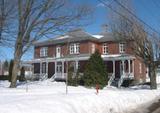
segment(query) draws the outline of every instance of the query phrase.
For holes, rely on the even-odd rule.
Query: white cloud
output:
[[[96,6],[99,7],[104,7],[106,6],[102,3],[100,3]]]

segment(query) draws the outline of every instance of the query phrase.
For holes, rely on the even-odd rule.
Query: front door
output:
[[[121,65],[120,61],[115,61],[115,76],[116,78],[120,78],[120,74],[121,72],[120,69],[121,71],[120,67],[120,63]]]
[[[57,66],[57,73],[62,73],[62,66],[63,65],[59,64]]]
[[[59,58],[60,57],[61,49],[62,48],[58,47],[56,49],[56,57]]]

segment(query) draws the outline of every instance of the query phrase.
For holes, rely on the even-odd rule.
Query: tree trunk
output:
[[[16,58],[14,61],[14,64],[12,72],[12,77],[11,81],[10,88],[16,88],[17,77],[19,70],[19,62]]]
[[[153,89],[157,89],[156,76],[156,66],[152,65],[149,66],[149,70],[150,84],[150,88]]]
[[[12,77],[11,81],[10,88],[16,88],[17,78],[18,73],[20,70],[20,62],[22,54],[22,43],[21,45],[18,41],[18,44],[16,46],[17,49],[15,50],[14,57],[14,63],[12,73]]]

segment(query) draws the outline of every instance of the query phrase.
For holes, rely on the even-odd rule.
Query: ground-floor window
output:
[[[40,63],[34,63],[34,74],[40,73]]]

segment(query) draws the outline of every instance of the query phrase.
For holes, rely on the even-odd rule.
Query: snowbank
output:
[[[143,104],[152,100],[160,94],[160,90],[151,90],[143,88],[143,89],[134,88],[126,89],[119,89],[112,87],[107,87],[100,91],[100,92],[97,96],[95,93],[95,89],[89,89],[82,87],[73,87],[69,86],[68,89],[68,93],[66,96],[65,91],[65,87],[66,89],[65,83],[52,82],[48,81],[38,82],[31,82],[27,83],[28,85],[24,84],[20,84],[17,88],[18,89],[10,89],[8,88],[9,84],[7,81],[0,81],[0,113],[124,113],[127,109],[127,111],[131,111],[128,109],[134,109]],[[28,86],[28,92],[25,91]]]

